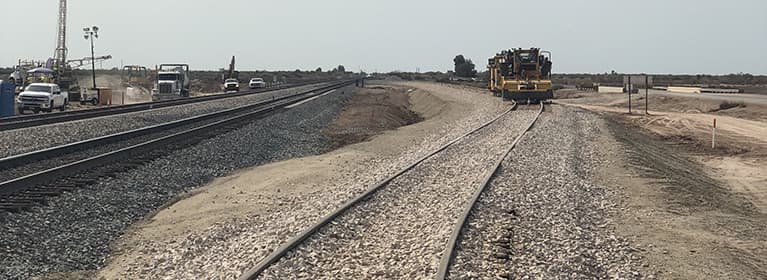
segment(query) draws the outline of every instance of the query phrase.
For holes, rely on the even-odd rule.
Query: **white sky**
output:
[[[471,59],[483,70],[488,58],[501,49],[534,46],[553,51],[554,72],[574,73],[595,72],[700,73],[721,74],[744,72],[767,75],[767,1],[761,0],[647,0],[643,1],[591,0],[508,1],[405,0],[285,0],[279,1],[239,0],[69,0],[68,43],[70,59],[89,56],[89,46],[82,36],[82,27],[96,25],[101,28],[101,36],[96,43],[96,55],[110,54],[116,57],[103,67],[137,64],[152,66],[162,63],[189,63],[194,70],[224,68],[233,54],[237,56],[239,70],[265,69],[280,70],[331,68],[342,63],[348,70],[383,71],[452,70],[452,58],[460,53]],[[10,66],[19,58],[45,59],[54,55],[58,0],[2,0],[0,66]]]

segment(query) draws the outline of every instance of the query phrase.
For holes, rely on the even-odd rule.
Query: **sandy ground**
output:
[[[663,103],[649,107],[658,110],[650,110],[648,115],[643,115],[643,110],[631,115],[626,114],[625,96],[616,100],[614,96],[600,100],[597,95],[585,98],[558,100],[557,102],[579,107],[602,114],[638,128],[657,138],[676,145],[681,145],[701,163],[707,166],[710,173],[715,177],[725,181],[734,192],[750,197],[753,203],[760,207],[761,211],[767,213],[767,167],[763,163],[767,158],[767,107],[752,105],[727,109],[719,109],[720,102],[716,101],[690,99],[686,97],[666,99]],[[714,118],[717,124],[716,137],[717,148],[712,149],[712,131]]]
[[[115,245],[115,252],[108,265],[98,272],[98,276],[108,279],[120,279],[125,272],[143,261],[151,261],[152,256],[142,252],[142,247],[148,244],[172,244],[180,242],[191,233],[199,232],[219,222],[252,215],[267,214],[285,203],[302,203],[289,198],[304,193],[314,191],[321,186],[331,186],[349,177],[365,174],[370,170],[357,170],[383,158],[397,157],[411,146],[419,143],[441,130],[448,124],[471,115],[476,109],[459,90],[441,85],[426,83],[386,83],[380,85],[370,84],[369,88],[358,93],[336,122],[326,132],[341,144],[357,141],[368,140],[361,143],[346,146],[327,154],[285,161],[244,170],[228,177],[218,179],[194,193],[182,198],[138,224]],[[333,205],[346,201],[344,197],[337,197],[337,201],[327,201]],[[504,104],[497,102],[496,112],[503,110]],[[471,98],[493,98],[487,95],[472,95]],[[423,119],[423,121],[393,130],[396,126],[405,125]],[[389,120],[380,123],[381,117]],[[407,113],[411,110],[418,114]],[[375,136],[385,130],[390,130]]]
[[[608,96],[592,93],[572,93],[567,96],[574,99],[557,100],[558,103],[579,107],[601,114],[611,121],[614,136],[623,144],[616,146],[606,145],[605,149],[614,149],[609,154],[616,155],[601,170],[601,180],[607,185],[618,186],[624,195],[623,210],[616,214],[619,234],[629,237],[636,245],[636,249],[648,265],[646,273],[662,279],[767,279],[767,168],[764,164],[767,158],[767,111],[764,107],[752,104],[725,109],[719,107],[720,101],[695,99],[690,97],[668,97],[650,106],[649,115],[639,114],[628,115],[625,96]],[[717,119],[717,149],[711,148],[711,128],[714,117]],[[644,111],[643,100],[637,109]]]

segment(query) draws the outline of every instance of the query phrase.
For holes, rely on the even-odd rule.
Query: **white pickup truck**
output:
[[[260,88],[264,88],[267,86],[263,79],[261,78],[252,78],[249,83],[249,88],[254,89]]]
[[[225,92],[229,92],[233,91],[235,92],[239,92],[240,88],[239,81],[236,79],[226,79],[223,87]]]
[[[20,114],[23,114],[25,110],[31,110],[35,113],[42,111],[52,112],[54,108],[58,108],[62,111],[65,111],[68,103],[68,98],[64,93],[63,95],[59,85],[47,83],[33,83],[26,87],[17,97],[17,107]]]

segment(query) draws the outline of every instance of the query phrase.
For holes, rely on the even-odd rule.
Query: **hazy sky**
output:
[[[284,0],[280,1],[224,0],[69,0],[68,43],[70,58],[89,56],[89,46],[82,36],[82,26],[99,25],[102,35],[96,42],[96,55],[110,54],[116,57],[103,67],[137,64],[152,66],[162,63],[189,63],[193,69],[216,69],[225,67],[232,55],[237,55],[239,70],[261,69],[280,70],[331,68],[342,63],[348,70],[383,71],[447,70],[452,68],[452,58],[460,53],[471,59],[483,70],[489,57],[501,49],[536,46],[553,52],[554,71],[568,73],[594,72],[701,73],[723,74],[743,72],[767,74],[767,0],[650,0],[636,1],[600,0],[589,1],[567,0],[530,1],[374,0]],[[2,0],[0,66],[10,66],[19,58],[45,59],[54,55],[58,0]]]

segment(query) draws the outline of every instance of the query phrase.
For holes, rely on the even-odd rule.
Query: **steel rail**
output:
[[[461,233],[470,215],[472,210],[482,194],[487,188],[495,174],[500,170],[502,164],[505,159],[522,139],[526,132],[530,131],[543,112],[545,103],[541,102],[539,111],[533,120],[528,125],[524,131],[515,139],[503,155],[498,158],[495,163],[493,168],[487,173],[479,187],[474,193],[472,197],[466,204],[463,212],[456,224],[446,245],[446,249],[443,253],[438,271],[435,278],[441,280],[446,279],[449,271],[449,267],[455,255],[455,249],[461,236]]]
[[[351,208],[380,190],[389,183],[398,177],[430,158],[445,150],[449,147],[495,122],[499,119],[515,109],[518,105],[514,103],[511,108],[485,123],[451,141],[417,160],[390,176],[380,181],[361,194],[343,204],[331,213],[327,215],[311,226],[290,239],[275,250],[269,255],[258,263],[255,267],[241,275],[240,280],[254,280],[263,272],[293,249],[302,243],[302,242]]]

